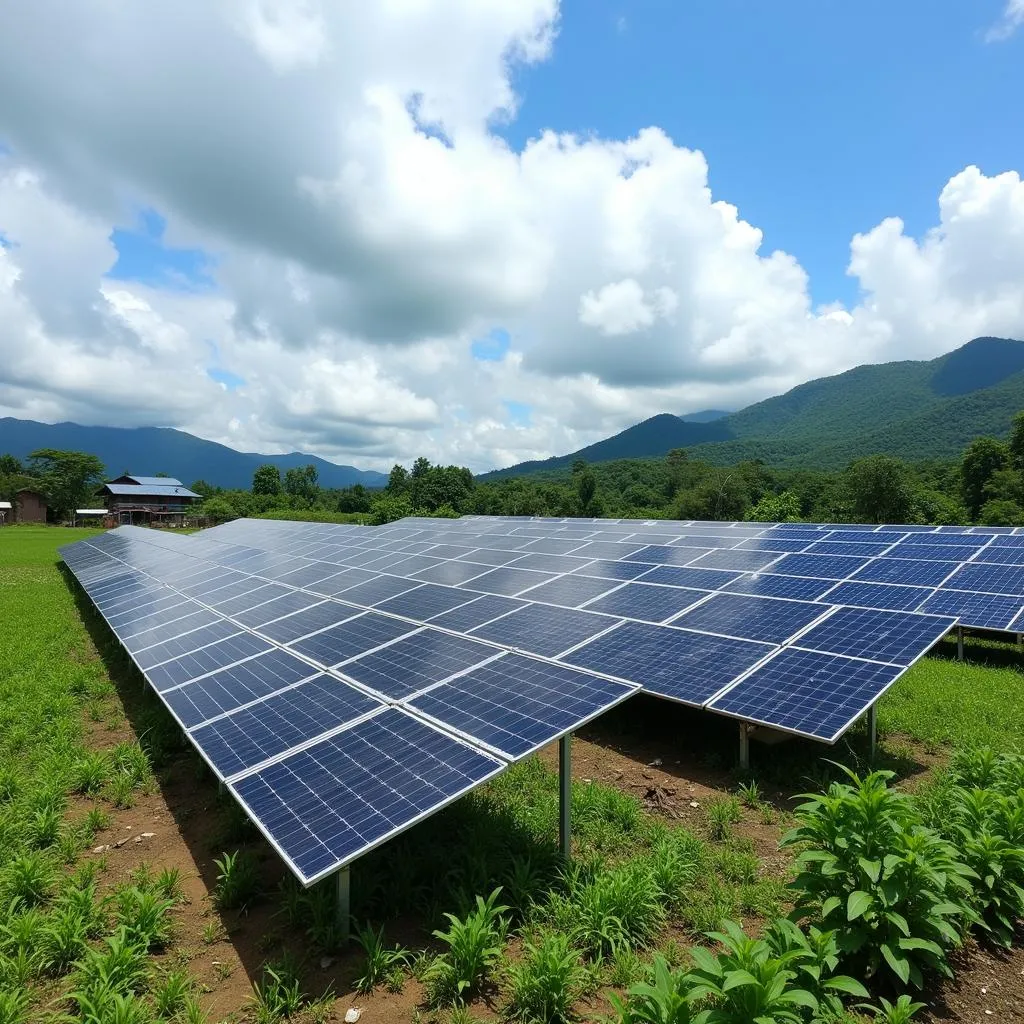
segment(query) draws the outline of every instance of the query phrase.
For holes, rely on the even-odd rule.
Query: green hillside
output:
[[[929,361],[904,361],[858,367],[839,375],[818,379],[709,423],[689,423],[669,414],[659,415],[573,454],[540,462],[524,463],[491,476],[506,476],[564,468],[580,457],[589,462],[661,456],[673,448],[685,447],[692,456],[721,466],[755,458],[770,466],[832,469],[863,455],[883,453],[913,460],[957,457],[973,438],[984,435],[1006,436],[1013,416],[1024,408],[1024,341],[986,337],[974,339],[955,351]],[[700,437],[699,428],[713,435]]]

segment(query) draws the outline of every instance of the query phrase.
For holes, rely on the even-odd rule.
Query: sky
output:
[[[144,5],[38,0],[0,6],[0,415],[95,424],[173,426],[251,452],[305,451],[348,464],[381,470],[419,456],[482,470],[574,450],[656,413],[736,408],[864,362],[933,358],[981,334],[1024,337],[1024,0],[861,0],[785,0],[381,0],[370,6],[315,0],[158,0]]]

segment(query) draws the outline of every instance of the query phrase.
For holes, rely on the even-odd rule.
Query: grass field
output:
[[[778,849],[778,839],[792,820],[788,795],[826,777],[825,758],[864,755],[862,735],[836,751],[805,743],[754,751],[757,777],[737,780],[712,740],[690,738],[707,718],[680,719],[697,725],[683,734],[666,715],[642,718],[641,737],[630,739],[628,712],[576,740],[573,798],[574,862],[567,872],[556,856],[557,788],[550,752],[519,767],[356,864],[353,873],[354,913],[363,926],[353,950],[340,952],[330,885],[304,892],[288,880],[278,860],[217,789],[168,717],[58,566],[57,547],[97,531],[20,527],[0,529],[0,899],[0,1024],[15,1024],[61,1013],[96,1024],[144,1024],[157,1020],[339,1020],[351,1005],[361,1006],[370,1021],[465,1023],[502,1014],[525,1022],[616,1017],[613,998],[649,975],[657,955],[671,968],[690,963],[690,949],[723,918],[738,918],[752,935],[788,908],[791,855]],[[907,775],[944,763],[951,746],[986,742],[1002,750],[1024,746],[1024,678],[1015,649],[971,642],[967,665],[940,656],[923,660],[881,701],[882,759]],[[140,840],[142,821],[159,835],[159,852]],[[632,1021],[685,1020],[644,1015],[634,1006]],[[473,966],[458,959],[467,948],[483,958]]]

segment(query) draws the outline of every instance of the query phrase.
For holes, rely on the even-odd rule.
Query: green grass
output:
[[[988,744],[999,750],[1024,748],[1024,674],[1021,670],[1022,661],[1014,646],[974,640],[967,642],[964,663],[941,657],[926,658],[913,667],[880,702],[878,719],[881,732],[905,734],[934,748],[953,744],[964,747]]]
[[[253,518],[286,521],[365,525],[369,523],[369,515],[365,513],[349,513],[333,512],[322,510],[277,510],[254,515]]]

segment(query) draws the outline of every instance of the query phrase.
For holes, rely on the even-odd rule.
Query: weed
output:
[[[174,970],[166,973],[152,987],[152,994],[154,1006],[159,1017],[167,1019],[178,1016],[186,1007],[194,982],[186,970]]]
[[[384,978],[385,986],[390,993],[399,994],[403,991],[406,979],[406,970],[400,965],[396,965],[387,972]]]
[[[366,956],[366,961],[362,975],[355,980],[355,989],[361,993],[368,993],[379,984],[396,968],[401,972],[401,968],[409,962],[409,952],[396,945],[390,948],[385,942],[383,927],[376,931],[368,925],[364,925],[357,933],[356,940]]]
[[[80,758],[73,768],[73,776],[72,791],[80,794],[95,795],[99,794],[108,781],[110,774],[110,765],[106,756],[100,752],[86,752]]]
[[[175,902],[180,902],[184,899],[180,869],[176,867],[168,867],[161,870],[154,880],[153,885],[156,892],[166,899]]]
[[[218,870],[216,886],[214,892],[214,900],[220,909],[246,909],[257,896],[259,889],[259,880],[256,863],[248,853],[236,851],[232,854],[225,853],[221,858],[214,860]]]
[[[755,809],[761,806],[763,798],[762,792],[756,780],[751,780],[747,782],[739,784],[737,788],[737,795],[744,806],[748,808]]]
[[[300,983],[290,966],[280,964],[273,966],[265,966],[261,980],[253,983],[253,991],[250,1002],[256,1024],[271,1024],[282,1019],[290,1018],[302,1010],[303,996]]]
[[[57,975],[65,973],[86,951],[89,935],[86,921],[73,906],[66,905],[50,914],[43,931],[42,940],[42,960],[45,970]]]
[[[32,851],[16,855],[9,861],[0,878],[0,890],[5,901],[17,900],[26,906],[32,906],[43,903],[50,897],[55,883],[55,871],[49,858],[44,853]]]
[[[698,1017],[690,998],[691,980],[683,971],[674,971],[663,957],[656,954],[654,961],[653,984],[642,982],[634,983],[628,990],[628,998],[625,1002],[616,993],[610,996],[620,1024],[689,1024]]]
[[[207,922],[204,926],[202,934],[202,941],[207,945],[212,945],[226,938],[226,932],[220,919],[214,919]]]
[[[82,958],[77,962],[72,997],[84,1012],[84,1004],[92,1005],[104,992],[126,994],[138,992],[145,984],[147,973],[147,952],[141,945],[131,941],[123,929],[119,929],[114,935],[107,938],[103,946],[97,949],[87,949]]]
[[[0,1024],[23,1024],[28,1020],[27,1015],[30,1001],[28,992],[23,989],[0,989]]]
[[[588,980],[588,974],[581,965],[578,951],[573,948],[568,935],[553,931],[546,931],[535,942],[525,941],[523,945],[523,960],[509,969],[509,1015],[522,1020],[544,1024],[562,1024],[569,1019],[573,1006],[583,992]]]
[[[591,881],[572,893],[571,907],[576,924],[575,930],[581,944],[594,958],[609,955],[621,944],[643,945],[654,936],[665,920],[666,912],[661,899],[662,895],[647,865],[641,862],[632,862],[600,873]]]
[[[119,809],[128,809],[135,805],[135,785],[127,775],[116,775],[108,785],[106,793],[111,802]]]
[[[194,995],[190,995],[186,997],[178,1015],[178,1019],[185,1024],[207,1024],[208,1019],[208,1015],[203,1011],[198,999]]]
[[[910,996],[906,994],[901,994],[894,1004],[884,998],[880,999],[881,1007],[863,1003],[857,1004],[858,1008],[871,1012],[874,1016],[876,1024],[908,1024],[920,1009],[924,1009],[926,1004],[912,1001]]]
[[[124,930],[130,941],[136,942],[147,950],[164,948],[169,943],[171,932],[171,923],[169,912],[174,902],[163,898],[156,893],[133,886],[117,893],[117,922]]]
[[[730,795],[711,799],[706,802],[704,807],[709,837],[715,841],[725,841],[731,834],[733,825],[741,820],[740,802],[735,796]]]
[[[643,960],[637,952],[627,945],[622,945],[615,949],[608,963],[608,983],[619,988],[627,988],[634,983],[643,979],[645,972],[645,966]]]

